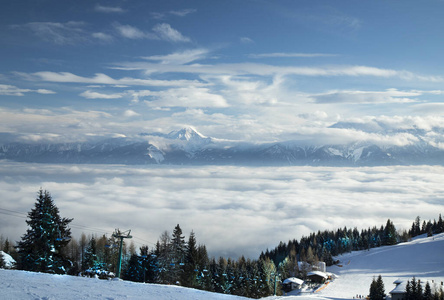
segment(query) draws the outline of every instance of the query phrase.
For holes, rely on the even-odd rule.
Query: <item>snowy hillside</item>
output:
[[[387,294],[396,286],[392,283],[397,279],[406,280],[411,280],[413,276],[425,283],[426,281],[440,283],[444,280],[444,232],[433,237],[422,237],[416,238],[411,242],[399,244],[394,246],[388,246],[361,251],[354,252],[337,257],[341,262],[342,267],[336,266],[331,267],[327,270],[340,276],[336,281],[323,290],[320,294],[331,297],[351,297],[358,294],[368,294],[370,285],[374,276],[381,275],[384,281],[385,289]]]
[[[393,282],[399,278],[407,280],[415,276],[425,282],[426,280],[440,284],[444,279],[444,233],[428,238],[422,237],[410,242],[397,245],[372,249],[368,251],[353,252],[339,257],[342,267],[336,266],[331,267],[328,271],[338,274],[338,278],[316,294],[282,297],[267,297],[268,300],[277,299],[301,300],[316,299],[352,299],[357,295],[367,295],[373,276],[382,275],[384,281],[386,294],[394,288]],[[246,299],[241,297],[218,294],[174,286],[135,283],[123,281],[108,281],[69,276],[53,275],[0,269],[0,279],[3,299],[127,299],[225,299],[229,300]]]

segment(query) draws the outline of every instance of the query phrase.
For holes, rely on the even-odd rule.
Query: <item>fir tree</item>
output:
[[[178,223],[172,234],[171,244],[172,250],[172,258],[170,272],[172,276],[172,282],[170,283],[175,283],[180,282],[180,275],[183,270],[186,248],[185,238],[182,234],[182,230]]]
[[[393,223],[388,218],[386,226],[384,230],[384,245],[393,245],[397,244],[397,236],[396,229]]]
[[[6,264],[4,259],[3,254],[4,253],[0,252],[0,268],[2,268],[2,269],[6,267]]]
[[[3,251],[6,253],[10,254],[11,250],[11,246],[9,241],[7,237],[6,239],[3,246]]]
[[[370,288],[370,292],[369,296],[370,300],[383,300],[385,297],[385,290],[381,275],[379,275],[377,279],[373,278]]]
[[[24,270],[49,273],[63,274],[67,272],[67,267],[71,264],[62,254],[61,249],[67,245],[71,237],[71,233],[68,225],[73,219],[61,218],[58,210],[49,192],[40,190],[34,207],[28,214],[28,219],[26,222],[29,228],[17,246],[19,258],[18,264],[18,268]]]
[[[86,248],[83,261],[82,264],[82,270],[87,272],[88,274],[92,273],[96,273],[95,271],[99,269],[100,269],[98,259],[97,252],[96,241],[94,237],[92,237],[89,243]]]
[[[429,283],[428,281],[425,286],[424,293],[424,300],[431,300],[433,299],[432,295],[432,291]]]
[[[183,285],[189,287],[197,287],[197,277],[196,279],[198,264],[198,252],[197,248],[195,235],[193,231],[190,234],[186,248],[184,266],[182,274],[182,281],[181,279]]]
[[[144,280],[144,273],[143,258],[139,256],[136,254],[132,254],[128,263],[128,267],[127,268],[123,273],[123,278],[126,280],[137,282],[143,282]]]

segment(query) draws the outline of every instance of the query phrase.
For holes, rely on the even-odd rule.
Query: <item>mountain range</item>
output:
[[[444,164],[444,150],[427,142],[423,138],[424,133],[419,130],[409,130],[409,134],[415,136],[417,141],[404,146],[391,145],[387,146],[382,146],[375,143],[358,141],[344,144],[309,145],[295,141],[252,143],[237,141],[228,141],[204,136],[191,126],[167,134],[155,132],[139,134],[137,138],[115,138],[84,142],[60,143],[5,143],[0,146],[0,159],[22,162],[49,163],[108,164],[128,164],[133,165],[156,164],[179,165],[231,165],[264,166],[308,165],[317,166],[372,166],[395,165],[417,165],[421,164],[440,165]],[[344,128],[352,125],[348,124],[335,124],[332,128]]]

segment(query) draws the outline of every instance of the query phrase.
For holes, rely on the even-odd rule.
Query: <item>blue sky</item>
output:
[[[442,37],[444,1],[258,1],[33,1],[4,1],[0,13],[0,136],[22,141],[63,141],[84,140],[91,137],[134,136],[141,132],[171,131],[190,124],[206,135],[230,140],[265,141],[307,139],[343,142],[355,138],[387,142],[387,136],[360,132],[356,129],[333,130],[328,127],[339,121],[361,123],[382,122],[394,128],[419,127],[428,130],[442,126],[444,69],[442,54],[444,41]],[[395,143],[408,143],[412,140],[403,136],[389,137]]]

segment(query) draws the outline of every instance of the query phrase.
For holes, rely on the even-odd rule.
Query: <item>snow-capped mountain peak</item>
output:
[[[200,133],[194,128],[190,126],[189,126],[177,131],[173,131],[168,134],[167,137],[171,139],[176,139],[188,141],[205,139],[209,139]]]

